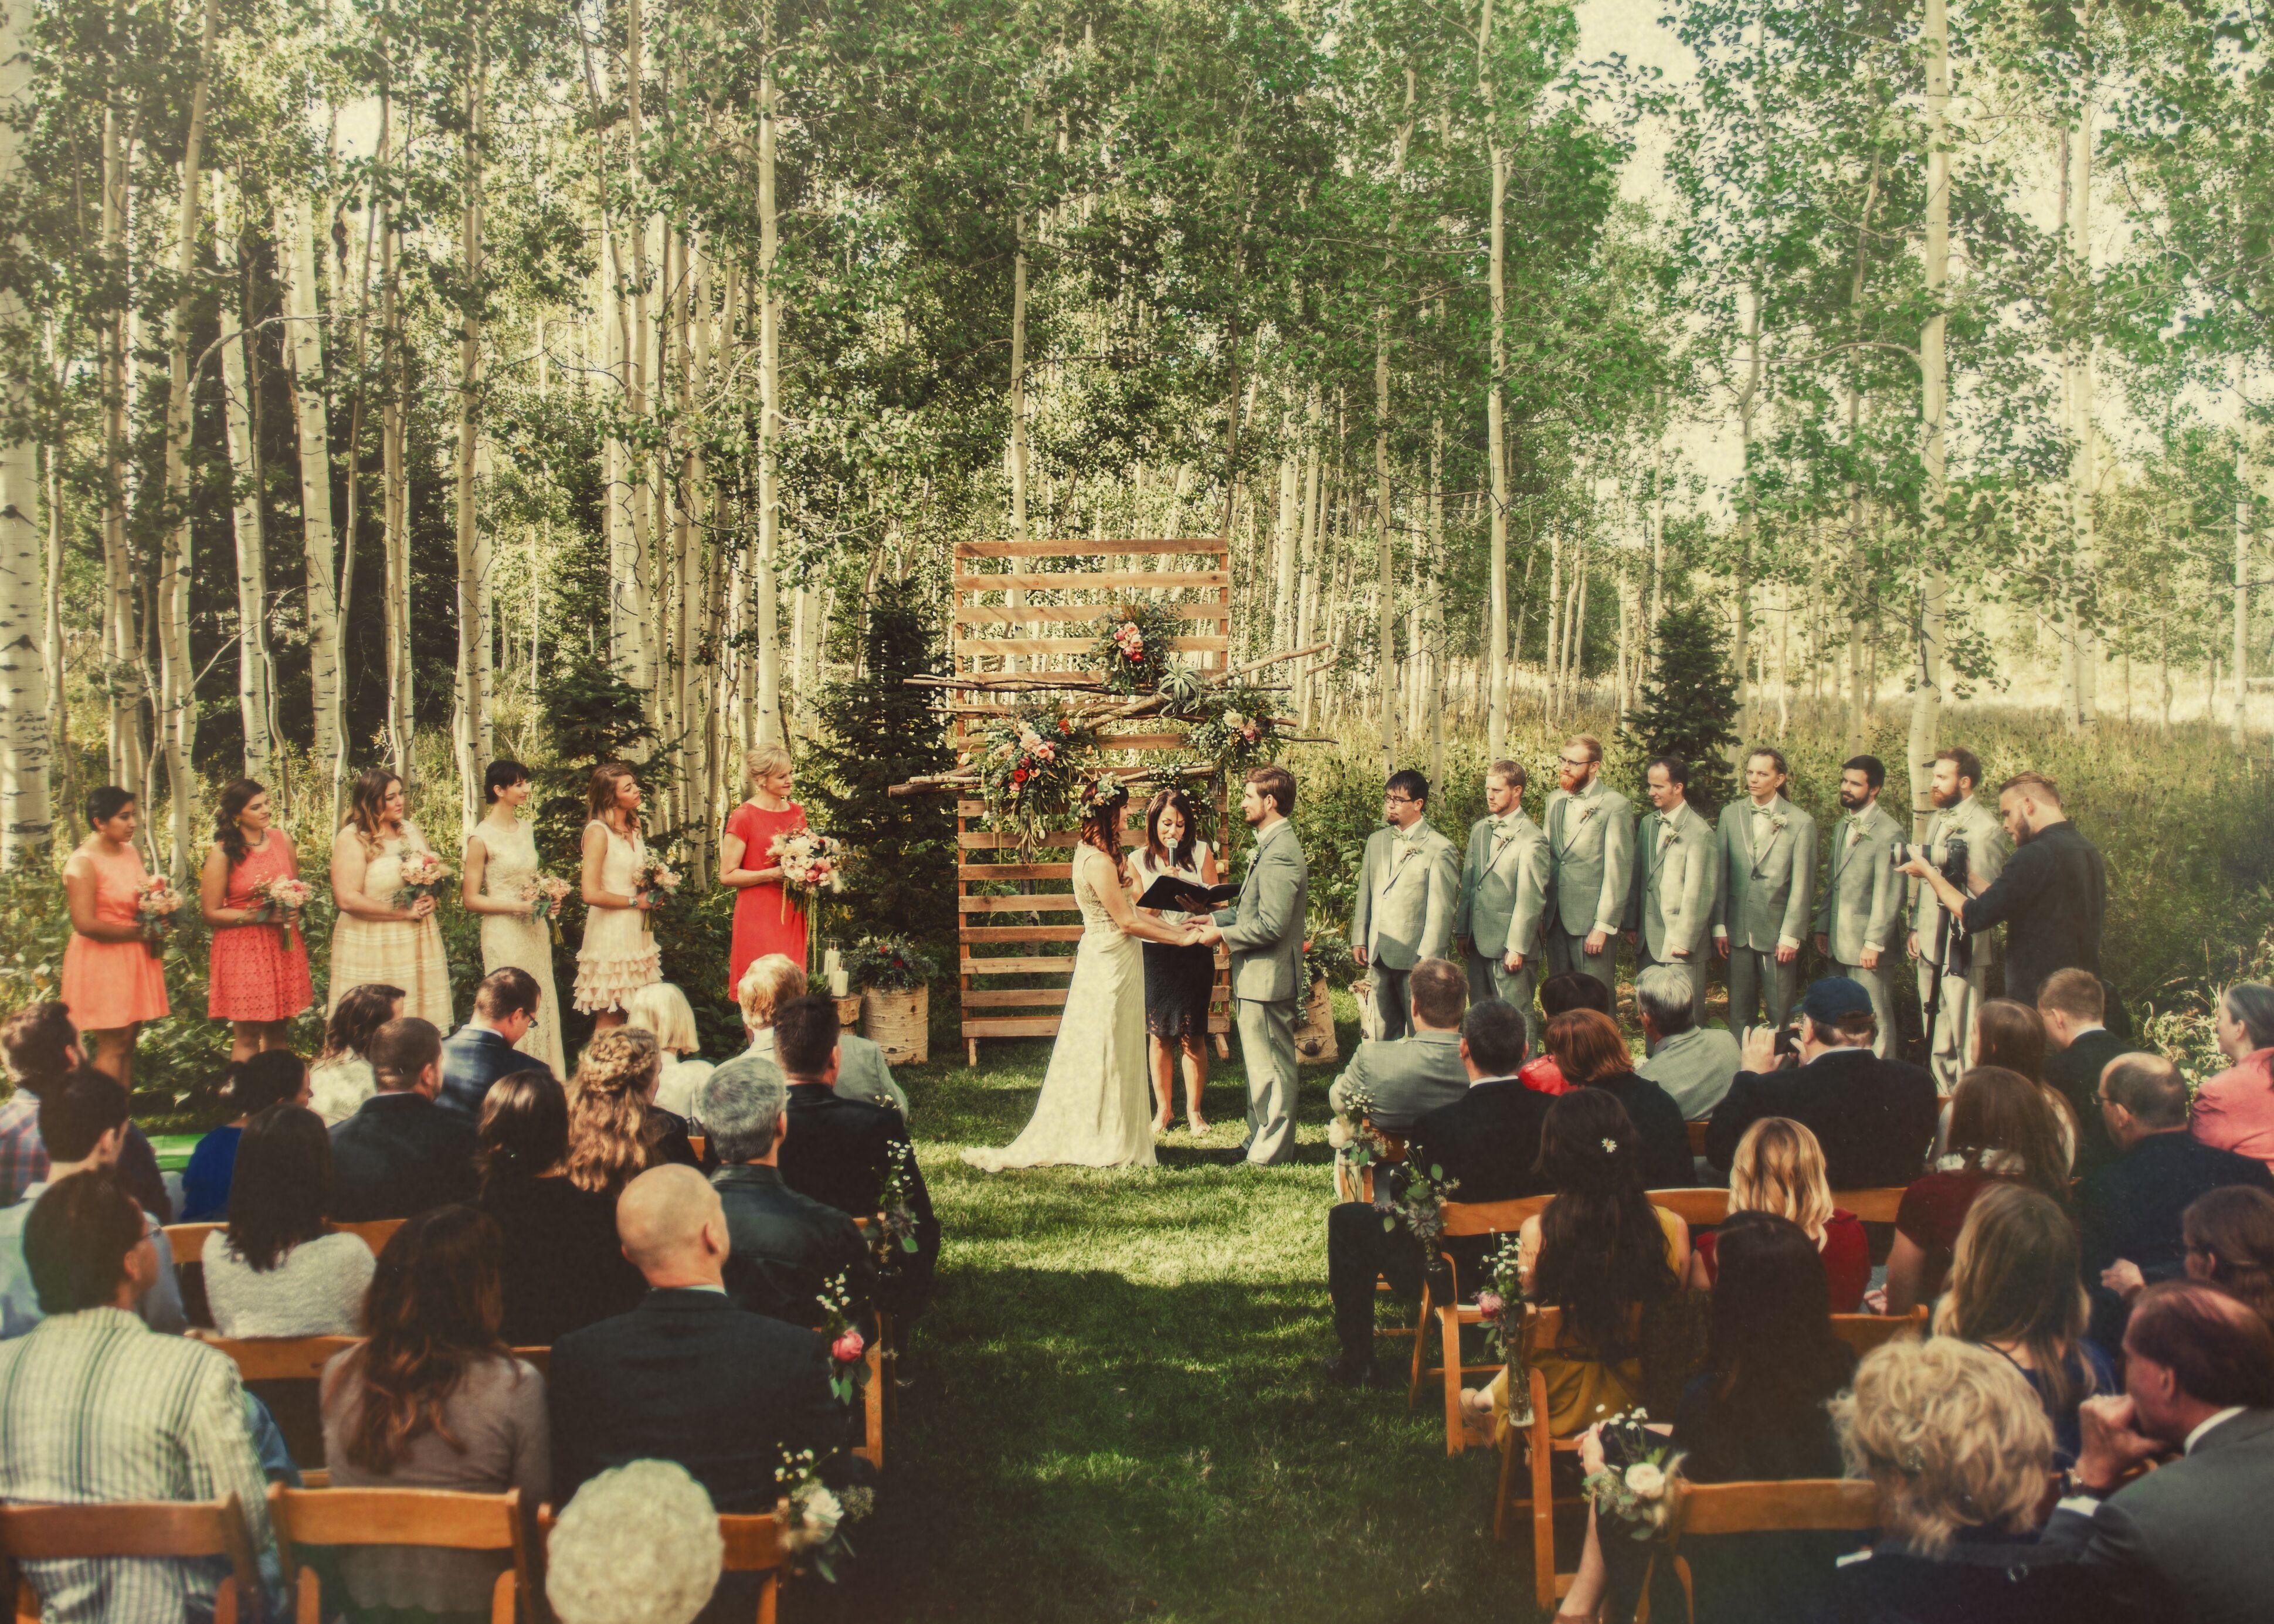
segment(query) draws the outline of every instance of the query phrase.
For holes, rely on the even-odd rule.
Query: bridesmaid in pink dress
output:
[[[735,998],[743,971],[756,959],[776,953],[787,957],[802,970],[807,966],[808,933],[805,912],[795,901],[786,902],[779,864],[768,854],[774,838],[808,826],[803,808],[790,799],[794,761],[785,746],[772,742],[754,748],[746,756],[746,771],[753,786],[751,796],[729,816],[721,846],[719,883],[739,890],[730,951],[729,999]]]
[[[94,1039],[94,1064],[131,1089],[132,1054],[140,1023],[169,1014],[162,963],[143,941],[136,904],[148,872],[132,841],[138,821],[137,803],[129,791],[108,785],[91,792],[86,807],[92,832],[66,861],[63,876],[73,932],[64,954],[60,995],[79,1030]]]
[[[200,872],[200,910],[211,930],[208,1017],[233,1022],[232,1062],[242,1061],[264,1049],[286,1048],[290,1019],[309,1008],[313,997],[306,947],[296,912],[268,916],[254,888],[263,881],[298,877],[297,854],[289,835],[272,826],[269,796],[259,783],[242,778],[225,786],[215,808],[215,839]]]

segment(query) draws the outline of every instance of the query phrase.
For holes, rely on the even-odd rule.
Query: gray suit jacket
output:
[[[1668,963],[1677,948],[1702,965],[1708,950],[1719,890],[1714,829],[1686,801],[1671,823],[1655,809],[1643,817],[1638,835],[1633,892],[1626,916],[1626,928],[1638,931],[1651,959]]]
[[[1546,810],[1546,831],[1549,847],[1553,892],[1549,916],[1566,935],[1585,936],[1600,926],[1607,930],[1620,929],[1627,906],[1633,868],[1635,822],[1630,802],[1598,778],[1584,794],[1574,796],[1559,790],[1551,793]]]
[[[1250,855],[1235,906],[1214,914],[1230,954],[1231,993],[1239,999],[1261,1003],[1293,1002],[1304,993],[1303,944],[1307,901],[1307,868],[1292,823],[1284,819],[1261,834]]]
[[[2092,1507],[2090,1500],[2063,1500],[2041,1536],[2043,1544],[2069,1547],[2099,1583],[2112,1617],[2188,1620],[2190,1624],[2238,1624],[2265,1620],[2274,1591],[2274,1543],[2265,1538],[2265,1507],[2274,1496],[2274,1410],[2246,1410],[2211,1427],[2186,1457],[2137,1477]]]
[[[1769,829],[1757,854],[1752,847],[1753,804],[1749,796],[1724,808],[1720,815],[1719,835],[1722,888],[1716,919],[1717,933],[1726,933],[1734,947],[1767,952],[1788,942],[1797,947],[1806,940],[1811,920],[1817,837],[1814,818],[1780,794],[1770,805]]]
[[[1997,811],[1976,797],[1969,797],[1952,808],[1937,813],[1929,820],[1924,843],[1932,845],[1955,835],[1967,842],[1970,876],[1993,881],[2013,850]],[[1908,880],[1911,891],[1911,929],[1919,936],[1922,955],[1931,954],[1944,910],[1931,887],[1923,881]],[[1979,968],[1985,961],[1978,952],[1975,962]]]
[[[1404,1038],[1388,1041],[1374,1040],[1361,1042],[1343,1075],[1329,1087],[1329,1105],[1341,1112],[1361,1090],[1372,1102],[1371,1120],[1388,1132],[1404,1134],[1422,1115],[1465,1097],[1471,1081],[1459,1052],[1460,1036],[1457,1032],[1417,1031]]]
[[[1519,810],[1514,814],[1509,835],[1497,838],[1493,817],[1480,818],[1472,827],[1460,881],[1460,899],[1453,924],[1454,936],[1469,939],[1480,955],[1498,959],[1512,950],[1531,955],[1536,952],[1540,924],[1546,914],[1549,877],[1548,851],[1543,831]]]
[[[1876,945],[1885,952],[1895,948],[1904,880],[1895,871],[1894,846],[1902,839],[1902,829],[1883,808],[1875,804],[1861,822],[1861,837],[1856,838],[1856,822],[1843,816],[1828,831],[1827,876],[1814,929],[1829,937],[1831,959],[1841,965],[1859,965],[1864,948]]]
[[[1369,963],[1389,971],[1409,971],[1423,958],[1449,958],[1460,893],[1459,865],[1451,843],[1424,822],[1410,832],[1410,839],[1386,827],[1376,831],[1367,840],[1350,933],[1352,945],[1366,947]]]

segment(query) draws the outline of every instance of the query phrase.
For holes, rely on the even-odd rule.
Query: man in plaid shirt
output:
[[[46,1084],[61,1079],[83,1060],[77,1032],[63,1003],[49,1002],[33,1004],[0,1024],[0,1055],[4,1055],[14,1094],[0,1104],[0,1208],[17,1203],[26,1188],[47,1180],[50,1162],[37,1126],[40,1096]]]

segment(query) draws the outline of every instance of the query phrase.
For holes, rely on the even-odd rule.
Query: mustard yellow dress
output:
[[[1644,1382],[1638,1359],[1632,1358],[1609,1365],[1579,1350],[1541,1349],[1532,1351],[1528,1364],[1543,1376],[1551,1435],[1569,1438],[1603,1420],[1632,1408],[1638,1402]],[[1510,1431],[1508,1410],[1508,1374],[1504,1368],[1488,1387],[1496,1440]],[[1653,1207],[1664,1236],[1668,1267],[1675,1267],[1680,1259],[1682,1221],[1669,1210]]]

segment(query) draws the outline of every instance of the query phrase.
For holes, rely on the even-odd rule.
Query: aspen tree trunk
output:
[[[760,412],[758,460],[758,560],[753,607],[757,630],[757,738],[762,743],[783,739],[776,582],[778,564],[779,505],[776,445],[780,431],[779,413],[779,299],[772,282],[779,247],[775,165],[777,130],[772,59],[774,14],[770,5],[762,14],[763,41],[759,105],[759,171],[757,179],[760,241],[757,288],[760,321]]]
[[[60,662],[59,625],[51,623],[41,555],[40,468],[36,444],[11,436],[0,440],[0,867],[13,870],[38,859],[50,843],[52,826],[49,778],[51,742],[50,704],[61,701],[60,685],[50,682],[51,662]],[[0,188],[12,188],[22,173],[25,132],[13,120],[32,89],[27,6],[15,5],[0,13]],[[32,391],[31,346],[19,343],[0,386],[11,422],[21,422]],[[18,332],[26,314],[15,288],[0,286],[0,327]]]
[[[399,276],[401,238],[389,213],[381,219],[383,364],[386,390],[381,425],[385,583],[383,594],[388,688],[388,728],[391,771],[408,786],[412,765],[413,672],[410,647],[410,545],[407,524],[407,397]]]
[[[2239,356],[2232,363],[2233,388],[2240,409],[2240,426],[2237,436],[2233,560],[2233,596],[2232,635],[2233,706],[2230,732],[2231,742],[2239,752],[2247,749],[2248,645],[2248,637],[2254,507],[2250,451],[2251,427],[2245,388],[2247,363]]]
[[[244,738],[243,756],[245,777],[266,783],[271,770],[265,589],[265,546],[250,406],[251,396],[245,352],[250,338],[240,316],[250,299],[239,297],[239,331],[224,337],[222,346],[225,427],[231,466],[232,506],[238,603],[238,693]]]
[[[1296,432],[1291,410],[1282,416],[1283,432],[1288,446],[1280,458],[1279,500],[1276,516],[1274,550],[1273,614],[1269,635],[1263,640],[1268,645],[1291,628],[1299,540],[1300,497],[1299,464],[1291,447]]]
[[[1396,603],[1391,535],[1389,456],[1389,359],[1385,313],[1378,309],[1375,362],[1376,430],[1374,438],[1375,489],[1374,516],[1377,571],[1377,680],[1381,709],[1382,760],[1386,775],[1396,771],[1397,736],[1396,647],[1395,643]]]
[[[363,495],[360,454],[365,408],[366,350],[373,252],[379,228],[379,203],[374,196],[366,210],[363,229],[349,375],[351,384],[347,443],[346,497],[338,595],[338,619],[344,636],[352,625],[356,560]],[[332,747],[331,799],[335,814],[344,802],[350,754],[349,709],[344,695],[338,709],[339,725]],[[346,306],[343,288],[335,300],[334,316],[341,318]],[[345,259],[343,251],[340,268],[344,275]]]
[[[1493,79],[1484,66],[1492,32],[1493,0],[1483,0],[1479,35],[1480,96],[1485,111],[1491,169],[1489,287],[1491,318],[1491,350],[1487,405],[1488,464],[1491,492],[1488,591],[1490,613],[1485,655],[1489,698],[1487,750],[1487,760],[1501,760],[1507,748],[1511,656],[1508,617],[1508,525],[1510,487],[1502,392],[1507,371],[1505,259],[1506,256],[1505,206],[1511,160],[1500,133]]]
[[[651,217],[644,194],[640,146],[643,138],[644,24],[642,0],[626,0],[626,92],[629,130],[627,160],[631,197],[626,233],[632,248],[631,311],[624,333],[626,415],[636,423],[648,413],[649,277],[648,242]],[[641,692],[651,725],[659,718],[661,650],[651,604],[652,562],[649,482],[655,477],[651,457],[626,449],[624,459],[626,482],[622,490],[630,521],[631,538],[629,618],[638,629],[631,684]]]
[[[2077,588],[2067,608],[2068,653],[2072,676],[2071,703],[2065,719],[2073,733],[2095,720],[2097,647],[2091,623],[2089,582],[2097,566],[2094,501],[2097,452],[2093,342],[2089,335],[2073,341],[2065,352],[2066,370],[2070,373],[2073,444],[2071,476],[2074,530],[2074,572]],[[2074,138],[2068,141],[2070,162],[2067,179],[2070,202],[2067,246],[2077,276],[2090,282],[2092,148],[2096,110],[2089,93]]]
[[[1011,530],[1013,539],[1028,539],[1028,446],[1027,419],[1027,340],[1028,284],[1028,216],[1024,208],[1015,212],[1009,390],[1010,438]],[[1031,137],[1035,112],[1030,102],[1021,110],[1020,136]],[[1015,591],[1006,594],[1006,603],[1017,607],[1023,595]]]
[[[335,596],[335,556],[320,326],[318,318],[314,261],[307,199],[295,197],[277,205],[278,272],[284,283],[285,332],[282,342],[292,385],[300,474],[306,589],[305,599],[314,748],[336,737],[339,723],[338,620]]]
[[[1867,742],[1867,710],[1864,688],[1863,619],[1868,598],[1868,575],[1864,538],[1866,506],[1860,484],[1849,483],[1849,560],[1852,599],[1848,618],[1849,698],[1846,748],[1851,756],[1864,752]],[[1865,288],[1869,236],[1881,179],[1881,156],[1875,149],[1859,226],[1851,282],[1851,312],[1860,314]],[[1862,391],[1851,376],[1846,388],[1848,440],[1851,449],[1859,446]]]
[[[1942,644],[1947,587],[1939,556],[1947,486],[1945,420],[1946,410],[1946,316],[1941,307],[1947,285],[1950,172],[1946,125],[1950,86],[1946,0],[1924,0],[1927,177],[1924,267],[1925,297],[1931,312],[1923,325],[1920,342],[1922,389],[1924,552],[1918,591],[1915,684],[1908,742],[1915,828],[1922,834],[1932,809],[1929,791],[1932,757],[1938,747]]]
[[[1445,562],[1443,471],[1445,432],[1442,416],[1435,416],[1432,422],[1426,607],[1427,634],[1426,700],[1430,755],[1429,780],[1434,787],[1442,781],[1443,771],[1446,688],[1443,600]],[[1437,313],[1440,328],[1444,322],[1444,307],[1441,298]],[[1441,371],[1440,396],[1443,392]]]
[[[1653,494],[1650,513],[1650,587],[1647,620],[1644,630],[1644,643],[1646,650],[1663,617],[1665,568],[1665,436],[1662,429],[1653,437]]]
[[[487,764],[489,628],[486,600],[486,547],[478,522],[477,487],[482,326],[480,310],[483,263],[483,130],[486,54],[479,12],[468,20],[474,34],[464,97],[466,124],[462,147],[465,173],[461,246],[464,304],[460,316],[460,359],[456,466],[456,611],[458,622],[457,699],[455,739],[464,828],[471,829],[480,815],[482,778]]]
[[[126,309],[123,306],[102,320],[103,424],[103,523],[106,605],[103,651],[104,684],[109,696],[108,734],[110,782],[130,789],[147,802],[139,719],[142,691],[134,569],[127,537],[126,455],[131,386]],[[104,169],[101,223],[104,261],[116,275],[131,282],[127,233],[132,139],[131,116],[118,104],[122,93],[115,85],[104,119]]]

